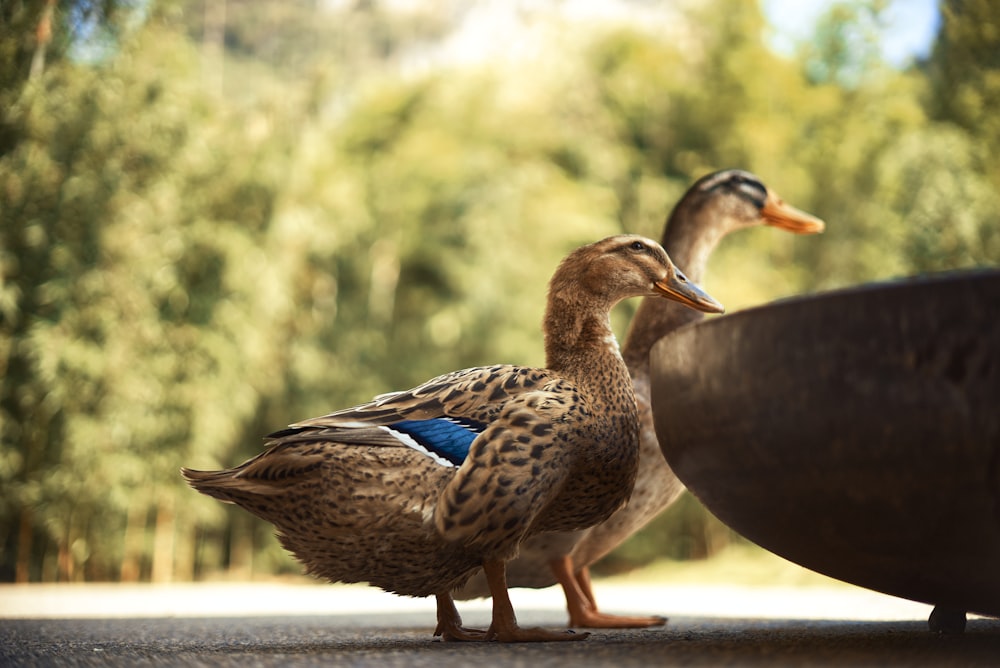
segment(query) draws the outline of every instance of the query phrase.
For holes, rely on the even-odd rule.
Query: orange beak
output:
[[[820,219],[785,203],[776,193],[768,188],[767,197],[764,206],[761,210],[761,215],[765,223],[797,234],[814,234],[824,231],[825,223]]]
[[[725,311],[724,306],[713,298],[698,285],[690,281],[676,267],[671,275],[666,278],[655,283],[654,288],[660,295],[693,309],[708,313],[721,313]]]

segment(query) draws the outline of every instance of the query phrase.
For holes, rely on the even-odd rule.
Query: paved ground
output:
[[[608,610],[661,612],[672,616],[666,628],[630,631],[597,631],[583,642],[511,645],[438,643],[432,640],[433,608],[431,602],[393,597],[367,588],[294,585],[186,585],[174,587],[0,586],[0,666],[406,666],[444,668],[476,664],[526,666],[753,665],[935,665],[974,666],[1000,665],[1000,620],[971,618],[963,635],[941,636],[927,631],[928,607],[854,588],[822,589],[648,586],[599,588]],[[559,592],[553,589],[540,591],[514,590],[514,600],[521,624],[557,627],[564,621]],[[459,604],[468,626],[486,626],[489,618],[489,605],[481,601]]]

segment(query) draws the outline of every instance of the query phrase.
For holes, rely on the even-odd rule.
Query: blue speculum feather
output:
[[[410,436],[413,440],[428,451],[435,454],[456,466],[460,465],[467,456],[472,442],[486,426],[476,421],[459,418],[435,418],[424,420],[409,420],[397,422],[390,425],[390,429]]]

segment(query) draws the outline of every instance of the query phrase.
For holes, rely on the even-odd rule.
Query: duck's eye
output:
[[[646,251],[646,245],[639,241],[633,241],[630,246],[631,249],[635,251]]]

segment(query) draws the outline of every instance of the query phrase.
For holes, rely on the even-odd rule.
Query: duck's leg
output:
[[[506,582],[506,563],[500,560],[486,560],[483,565],[493,602],[493,613],[491,626],[487,632],[487,639],[505,642],[527,642],[581,640],[589,636],[589,633],[577,634],[571,631],[563,631],[557,632],[539,628],[523,628],[518,626],[510,600]]]
[[[486,639],[486,632],[478,629],[468,629],[462,626],[462,621],[451,594],[438,594],[436,598],[437,604],[437,625],[433,636],[441,636],[442,641],[482,641]]]
[[[621,616],[602,613],[598,611],[590,579],[589,568],[584,567],[574,572],[571,556],[550,560],[550,567],[564,591],[570,618],[569,626],[580,628],[640,628],[663,625],[668,621],[663,616]]]

